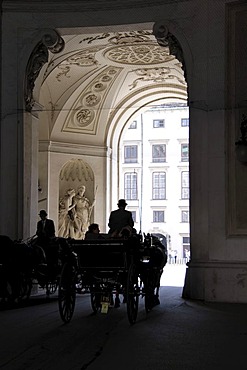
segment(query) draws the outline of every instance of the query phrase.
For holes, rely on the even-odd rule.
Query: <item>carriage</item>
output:
[[[146,311],[148,312],[157,304],[159,304],[159,295],[160,279],[165,265],[167,261],[167,253],[166,249],[158,239],[149,234],[142,236],[136,234],[126,238],[110,238],[91,240],[78,240],[72,239],[64,240],[61,259],[63,263],[58,291],[58,299],[59,311],[62,321],[67,323],[72,319],[75,307],[76,298],[78,290],[88,292],[90,296],[92,309],[94,313],[101,312],[107,313],[109,307],[114,304],[114,296],[115,298],[115,307],[118,307],[119,301],[119,296],[123,295],[123,300],[127,306],[127,314],[130,324],[134,324],[137,318],[139,303],[139,297],[144,298]]]
[[[1,234],[0,267],[0,299],[4,302],[6,301],[10,303],[15,302],[21,303],[20,302],[29,298],[33,288],[36,285],[46,290],[46,295],[48,296],[56,292],[59,282],[61,267],[59,256],[59,249],[60,247],[59,238],[54,238],[54,240],[46,246],[39,246],[36,236],[20,241],[14,241],[7,236]]]

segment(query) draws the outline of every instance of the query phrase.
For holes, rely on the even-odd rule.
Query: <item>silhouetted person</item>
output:
[[[39,215],[41,219],[37,224],[37,228],[36,235],[38,236],[37,241],[37,245],[41,247],[44,251],[45,252],[46,262],[48,266],[48,273],[50,274],[54,272],[55,274],[54,268],[57,264],[58,254],[58,250],[56,244],[55,232],[55,228],[54,221],[50,219],[47,218],[47,213],[45,210],[41,210],[39,214]]]
[[[85,240],[90,240],[103,239],[103,237],[100,233],[99,225],[97,223],[93,223],[91,224],[90,224],[86,233],[85,234]]]
[[[55,237],[55,228],[54,221],[50,219],[47,218],[47,213],[45,210],[41,210],[39,214],[39,215],[41,219],[37,224],[37,229],[36,234],[38,237],[38,241],[42,244],[46,244],[50,242],[52,240],[51,239]]]
[[[126,203],[125,199],[120,199],[118,202],[118,209],[111,212],[108,225],[110,229],[109,230],[108,234],[111,234],[111,236],[122,236],[122,231],[125,235],[126,231],[129,231],[130,236],[134,225],[134,223],[131,212],[126,210],[127,203]]]

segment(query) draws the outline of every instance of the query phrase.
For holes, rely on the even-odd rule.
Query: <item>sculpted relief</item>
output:
[[[60,199],[59,206],[59,211],[58,236],[66,238],[70,237],[76,239],[84,239],[87,230],[90,223],[91,214],[95,203],[95,198],[92,204],[85,196],[86,187],[83,185],[79,187],[76,192],[74,188],[69,188],[66,192],[63,198]]]

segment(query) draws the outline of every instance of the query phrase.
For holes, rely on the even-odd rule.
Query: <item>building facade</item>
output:
[[[181,263],[188,262],[190,249],[189,184],[189,110],[184,103],[175,102],[169,104],[151,107],[142,114],[136,117],[124,131],[120,143],[120,192],[128,202],[128,210],[131,210],[137,232],[141,231],[148,233],[161,235],[166,238],[168,252],[171,262],[175,262],[174,257],[176,255],[176,261]]]

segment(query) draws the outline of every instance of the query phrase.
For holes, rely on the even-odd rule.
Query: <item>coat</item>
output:
[[[120,209],[111,212],[108,225],[110,229],[109,232],[109,234],[111,234],[116,231],[119,232],[121,231],[123,227],[129,226],[129,227],[133,228],[134,224],[134,223],[131,212],[121,208],[118,208]]]
[[[41,238],[50,238],[55,237],[55,226],[53,220],[49,219],[46,219],[44,229],[43,226],[43,220],[38,221],[37,226],[37,228],[36,235]]]

